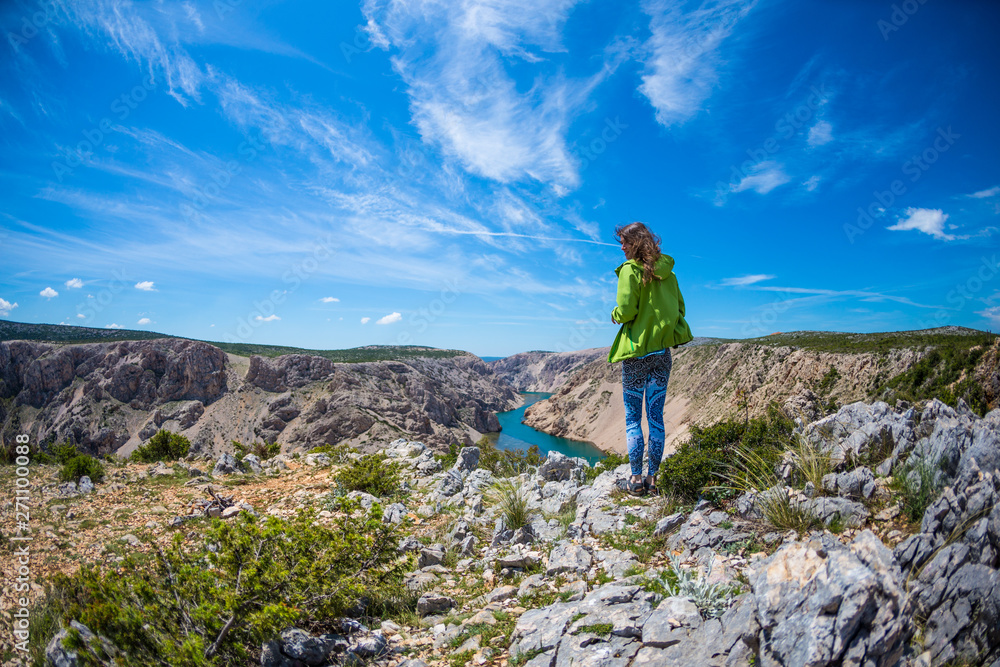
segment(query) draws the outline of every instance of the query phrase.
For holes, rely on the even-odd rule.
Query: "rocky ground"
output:
[[[0,425],[6,441],[18,434],[30,434],[33,442],[74,442],[84,452],[103,454],[116,451],[126,455],[162,427],[187,436],[198,451],[217,455],[235,440],[245,443],[279,441],[286,447],[347,442],[362,449],[373,449],[398,436],[416,437],[431,445],[473,444],[483,432],[500,430],[494,412],[512,409],[520,402],[513,388],[473,355],[340,364],[318,356],[290,353],[276,358],[233,356],[208,343],[167,338],[154,340],[68,345],[23,341],[0,342]]]
[[[800,430],[802,438],[828,457],[833,468],[818,484],[761,489],[720,505],[680,506],[669,498],[633,498],[618,488],[627,466],[593,476],[585,461],[552,454],[539,468],[511,479],[531,509],[531,524],[512,531],[489,497],[497,478],[479,465],[479,450],[467,447],[447,471],[422,443],[400,439],[384,444],[385,453],[403,464],[409,491],[404,498],[385,501],[387,521],[401,522],[409,534],[398,549],[418,556],[407,585],[421,594],[415,613],[383,621],[360,620],[344,623],[342,635],[313,636],[292,628],[261,648],[261,665],[331,665],[369,663],[391,667],[479,665],[548,667],[568,665],[1000,665],[1000,409],[983,418],[933,401],[922,408],[893,409],[883,403],[855,403]],[[178,532],[195,541],[206,515],[228,517],[242,512],[289,517],[309,507],[322,508],[335,491],[330,479],[339,466],[327,455],[299,452],[260,461],[253,457],[117,467],[95,488],[56,484],[53,469],[34,468],[37,499],[34,551],[43,556],[33,573],[38,583],[55,570],[71,571],[85,561],[114,561],[130,550],[149,551]],[[787,494],[790,505],[817,519],[801,532],[769,524],[766,499],[777,492]],[[895,478],[921,476],[934,498],[918,523],[909,521]],[[11,609],[14,564],[4,559],[3,609]],[[1,525],[5,536],[14,531],[13,509],[8,502]],[[66,652],[52,644],[49,658],[74,664]],[[12,487],[13,471],[3,469],[3,488]],[[354,492],[365,504],[377,499]]]

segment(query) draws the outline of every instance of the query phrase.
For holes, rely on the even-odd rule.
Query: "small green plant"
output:
[[[614,452],[609,452],[606,456],[599,460],[591,467],[585,470],[586,481],[592,481],[602,473],[613,470],[624,464],[629,463],[628,456]]]
[[[528,499],[520,484],[515,480],[505,478],[497,481],[490,489],[487,495],[487,500],[497,508],[501,515],[507,528],[513,530],[527,526],[530,522],[530,514],[527,507]]]
[[[399,493],[401,477],[398,463],[391,461],[383,454],[369,454],[356,459],[352,459],[334,476],[339,488],[346,492],[357,491],[368,493],[377,497],[390,497]]]
[[[905,516],[913,523],[919,523],[928,507],[938,495],[942,487],[942,478],[939,467],[926,457],[911,457],[905,463],[898,465],[893,475],[892,487],[900,496],[900,507]]]
[[[841,376],[838,370],[832,364],[819,383],[818,388],[819,395],[825,395],[833,388],[837,381]]]
[[[534,444],[526,451],[518,449],[510,450],[499,450],[495,443],[484,435],[476,444],[480,451],[480,457],[478,467],[488,470],[496,477],[513,477],[539,466],[543,461],[539,448]]]
[[[148,463],[176,460],[182,458],[187,455],[190,449],[190,442],[185,436],[161,429],[144,444],[136,448],[132,455],[133,460]]]
[[[444,469],[448,469],[454,466],[457,461],[458,456],[461,446],[456,443],[450,443],[448,446],[448,454],[437,454],[433,457],[439,461]]]
[[[237,457],[241,460],[250,453],[262,460],[266,460],[280,453],[281,446],[278,442],[270,443],[255,441],[249,445],[245,445],[236,440],[232,440],[231,444]]]
[[[620,530],[606,532],[599,537],[601,543],[607,547],[624,551],[631,551],[636,557],[640,563],[648,563],[654,555],[664,548],[665,537],[659,537],[655,535],[656,521],[649,519],[641,519],[633,515],[626,515],[626,526]]]
[[[573,634],[588,633],[603,637],[610,635],[614,627],[612,623],[598,623],[596,624],[580,626]]]
[[[807,482],[812,482],[818,494],[823,492],[823,477],[833,471],[833,464],[829,453],[822,450],[821,446],[810,441],[802,435],[797,435],[793,441],[791,451],[796,481],[803,485]]]
[[[63,443],[56,443],[51,445],[49,449],[50,456],[54,459],[57,464],[64,465],[71,459],[79,455],[77,446],[68,440]]]
[[[747,448],[741,448],[733,451],[733,459],[730,463],[728,472],[724,475],[736,493],[750,493],[754,498],[754,504],[766,521],[779,530],[787,530],[792,529],[801,532],[819,524],[819,520],[791,499],[787,488],[775,471],[775,465],[772,459],[762,457],[759,451]]]
[[[696,574],[694,570],[681,567],[680,557],[671,553],[670,558],[673,577],[660,577],[663,587],[670,596],[684,596],[691,600],[705,618],[716,618],[723,615],[728,608],[732,599],[738,592],[738,586],[722,584],[721,582],[709,583],[714,561],[710,561],[704,576]]]
[[[59,479],[64,482],[69,481],[79,482],[82,476],[87,476],[95,483],[103,480],[105,473],[104,468],[98,460],[91,456],[84,454],[79,454],[67,460],[63,465],[59,472]]]

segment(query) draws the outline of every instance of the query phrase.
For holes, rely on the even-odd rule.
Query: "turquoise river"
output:
[[[499,434],[488,434],[496,443],[498,448],[504,450],[522,449],[526,450],[533,445],[537,445],[543,457],[551,451],[557,451],[569,457],[582,457],[592,464],[603,457],[601,451],[591,443],[571,440],[547,434],[521,423],[526,408],[536,402],[552,395],[548,393],[522,392],[525,404],[515,410],[496,413],[502,429]]]

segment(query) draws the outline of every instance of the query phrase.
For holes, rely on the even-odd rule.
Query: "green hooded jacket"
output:
[[[612,312],[613,319],[622,325],[610,350],[608,361],[612,363],[630,358],[637,358],[647,354],[689,342],[693,337],[684,316],[685,306],[673,269],[674,259],[663,253],[655,265],[655,278],[646,284],[642,284],[642,264],[634,260],[628,260],[615,269],[618,277],[617,305]]]

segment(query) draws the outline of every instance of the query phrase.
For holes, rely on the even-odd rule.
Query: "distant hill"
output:
[[[449,358],[469,354],[459,350],[447,350],[421,346],[393,346],[371,345],[353,348],[329,350],[314,350],[294,347],[246,343],[234,343],[210,341],[198,341],[208,343],[228,353],[246,357],[257,355],[271,358],[291,354],[302,354],[322,357],[336,362],[353,363],[414,358]],[[141,330],[96,328],[67,325],[35,324],[6,321],[0,321],[0,341],[21,340],[44,342],[59,344],[75,344],[164,339],[196,340]]]

